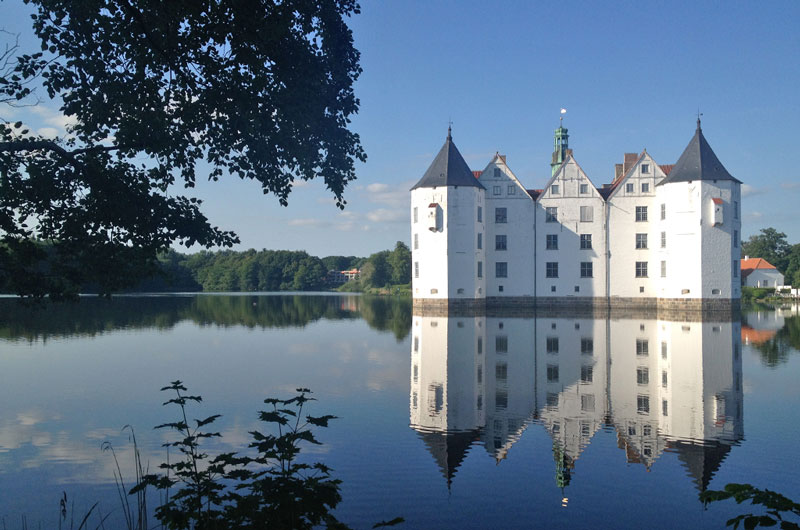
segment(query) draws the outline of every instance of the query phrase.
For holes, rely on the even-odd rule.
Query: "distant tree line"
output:
[[[792,244],[788,243],[786,234],[771,228],[761,229],[760,234],[751,236],[748,240],[742,243],[742,257],[747,256],[754,258],[763,258],[776,267],[784,276],[784,283],[800,288],[800,243]]]
[[[268,250],[257,251],[253,249],[242,251],[223,250],[214,252],[204,251],[189,255],[171,251],[160,256],[160,273],[138,285],[135,291],[146,292],[177,291],[218,291],[241,292],[264,291],[315,291],[332,287],[327,281],[328,272],[355,269],[362,270],[361,280],[347,285],[349,289],[358,291],[366,289],[410,284],[411,252],[403,242],[397,242],[395,249],[378,252],[366,258],[354,256],[328,256],[320,258],[303,251]]]

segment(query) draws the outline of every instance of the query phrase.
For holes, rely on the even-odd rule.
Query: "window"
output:
[[[581,338],[581,354],[593,354],[593,339],[589,338]]]
[[[626,193],[633,193],[634,191],[634,184],[632,183],[627,183],[626,186]]]
[[[734,248],[738,248],[739,244],[739,235],[738,230],[734,230],[733,244]]]
[[[483,342],[482,337],[478,337],[477,342],[477,352],[478,354],[482,354],[483,352]]]
[[[558,262],[546,262],[546,278],[558,278]]]
[[[496,371],[495,376],[496,380],[503,381],[507,381],[507,363],[503,362],[497,362],[496,365]]]
[[[593,380],[593,365],[581,365],[581,383],[591,383]]]
[[[503,390],[497,390],[495,397],[495,410],[503,410],[507,408],[508,398],[507,391]]]
[[[546,207],[546,222],[557,222],[557,207]]]
[[[733,201],[733,209],[734,219],[739,219],[739,205],[738,201]]]
[[[418,234],[415,233],[414,236],[414,249],[418,249],[419,247]]]
[[[547,364],[547,382],[559,382],[559,366],[557,365]]]
[[[477,276],[478,278],[482,278],[483,276],[483,265],[482,261],[478,261],[477,264]]]
[[[546,349],[547,353],[559,353],[559,337],[546,337]]]
[[[663,202],[660,206],[660,211],[661,215],[660,216],[661,220],[665,220],[666,218],[666,204],[664,203]]]
[[[667,277],[666,272],[666,265],[667,265],[666,261],[661,260],[661,276],[662,278],[666,278]]]
[[[419,351],[419,337],[414,337],[414,351],[417,352]],[[416,366],[415,364],[415,368],[416,370]]]
[[[479,222],[483,222],[482,219],[482,208],[483,207],[479,206],[477,208],[477,221]]]
[[[647,233],[636,233],[635,236],[635,249],[647,249]]]
[[[650,170],[649,164],[642,164],[641,167],[641,173],[643,174],[647,174],[651,171]]]
[[[661,248],[666,248],[666,232],[661,232],[660,243]]]
[[[581,262],[580,267],[580,278],[589,278],[593,277],[593,262]]]
[[[592,234],[580,234],[580,249],[592,249]]]
[[[507,262],[496,262],[496,267],[495,274],[496,278],[506,278],[507,276]]]
[[[649,341],[646,339],[636,339],[636,356],[648,356],[649,352]]]
[[[637,412],[643,414],[649,414],[650,410],[649,403],[649,396],[643,395],[637,395]]]
[[[580,222],[593,222],[593,206],[580,206]]]
[[[512,184],[513,185],[508,185],[507,190],[507,194],[510,195],[515,195],[516,193],[516,186]]]
[[[499,250],[503,251],[507,250],[507,236],[505,235],[496,235],[495,250]]]
[[[495,341],[495,353],[508,353],[508,337],[504,335],[497,335]]]
[[[662,415],[664,416],[668,416],[668,401],[666,400],[662,400]]]
[[[414,265],[414,276],[415,278],[419,278],[419,262],[415,262]]]
[[[648,193],[649,191],[649,183],[641,183],[641,192],[644,193]]]
[[[666,388],[668,385],[668,372],[666,371],[662,371],[662,382],[661,380],[662,387]]]
[[[581,394],[581,410],[584,412],[595,412],[595,398],[593,394]]]
[[[552,196],[553,195],[558,195],[560,194],[560,190],[559,185],[555,184],[550,186],[552,187],[550,188]]]
[[[507,223],[507,209],[503,207],[504,208],[495,208],[495,223]]]
[[[648,277],[648,272],[647,270],[648,266],[648,262],[635,262],[635,277],[640,278],[644,278]]]
[[[647,206],[636,206],[636,221],[639,222],[644,222],[648,221]]]
[[[739,261],[737,260],[733,260],[732,265],[732,273],[734,278],[737,278],[739,275]]]
[[[413,212],[413,222],[416,223],[418,222],[418,207],[414,207]]]
[[[477,235],[477,249],[481,249],[483,248],[482,239],[483,239],[482,236],[483,234],[479,232]]]
[[[546,234],[546,250],[558,250],[558,234]]]
[[[493,175],[496,179],[501,177],[501,172],[500,168],[495,167],[493,171]]]
[[[549,407],[558,407],[559,399],[559,395],[556,393],[549,393],[549,391],[546,395],[546,406]]]
[[[579,187],[579,193],[582,194],[588,194],[588,184],[580,184]]]
[[[661,355],[662,359],[666,359],[667,357],[667,343],[666,341],[662,341],[661,344]]]
[[[494,187],[493,185],[493,195],[497,196],[501,195],[501,186],[499,186],[495,185]]]
[[[636,371],[637,375],[637,384],[641,385],[645,385],[649,384],[649,369],[645,367],[637,367]]]

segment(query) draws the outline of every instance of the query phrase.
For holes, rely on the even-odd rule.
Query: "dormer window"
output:
[[[493,172],[494,178],[499,179],[501,176],[501,172],[500,168],[495,167]]]
[[[430,203],[428,209],[428,229],[433,232],[439,231],[441,228],[441,223],[440,219],[441,217],[439,213],[440,208],[437,203]]]
[[[650,170],[649,164],[642,164],[641,167],[641,173],[643,174],[647,174],[651,171]]]

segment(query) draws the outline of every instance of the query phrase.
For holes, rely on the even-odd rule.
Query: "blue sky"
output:
[[[239,233],[243,248],[306,250],[314,255],[343,254],[365,255],[393,246],[397,240],[409,242],[409,188],[420,178],[445,139],[448,121],[452,119],[454,141],[472,169],[483,169],[496,151],[507,155],[509,165],[527,188],[542,187],[549,176],[553,132],[562,106],[568,110],[565,119],[575,157],[597,187],[610,181],[623,153],[647,150],[659,164],[674,163],[694,133],[697,108],[703,113],[703,133],[726,168],[743,183],[743,237],[770,225],[786,233],[791,243],[800,242],[800,223],[795,212],[800,196],[800,39],[795,25],[800,18],[800,2],[587,2],[363,1],[361,13],[350,20],[364,71],[355,88],[362,106],[352,125],[362,140],[369,159],[357,168],[358,179],[346,191],[347,208],[339,212],[321,183],[308,182],[294,190],[285,209],[272,197],[261,195],[257,185],[232,178],[199,185],[196,191],[213,223]],[[30,33],[26,9],[19,0],[0,1],[0,27],[13,32]],[[65,121],[54,104],[26,110],[22,118],[36,128],[58,134]],[[27,34],[22,45],[36,46]]]

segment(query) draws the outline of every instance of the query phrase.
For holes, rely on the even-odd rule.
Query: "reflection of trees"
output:
[[[788,361],[789,357],[793,351],[800,351],[800,316],[785,317],[784,326],[777,330],[774,336],[762,342],[751,344],[759,352],[763,364],[773,368]]]
[[[14,299],[0,299],[0,339],[47,340],[51,338],[78,335],[89,336],[113,330],[148,328],[167,329],[186,319],[199,325],[240,326],[260,328],[302,327],[320,319],[337,320],[358,318],[359,312],[371,328],[381,331],[391,331],[400,341],[409,333],[411,325],[411,299],[372,297],[280,295],[276,296],[205,296],[119,297],[109,300],[98,298],[85,298],[77,303],[53,304],[35,307],[23,306]]]
[[[395,336],[398,342],[402,341],[410,332],[412,320],[412,299],[408,297],[371,297],[365,296],[360,299],[359,308],[361,315],[371,328],[381,331],[391,331]]]

